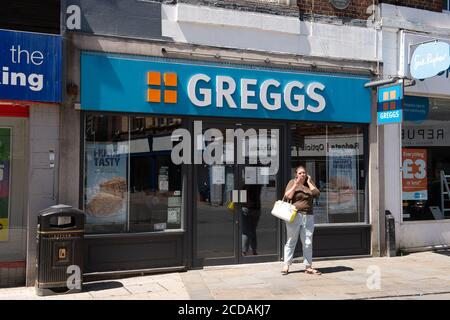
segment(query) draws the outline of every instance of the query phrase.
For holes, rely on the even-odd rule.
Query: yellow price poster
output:
[[[10,219],[0,219],[0,241],[7,241],[8,239],[8,220]]]
[[[11,144],[11,128],[0,128],[0,241],[8,241],[9,220],[10,202],[9,196],[10,186],[10,166]]]

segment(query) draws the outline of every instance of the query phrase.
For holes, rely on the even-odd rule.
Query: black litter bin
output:
[[[57,205],[46,209],[40,212],[38,217],[37,240],[37,247],[36,264],[37,272],[35,288],[36,288],[36,294],[41,296],[65,293],[73,293],[82,291],[83,259],[83,247],[85,216],[83,212],[70,206],[62,205]]]

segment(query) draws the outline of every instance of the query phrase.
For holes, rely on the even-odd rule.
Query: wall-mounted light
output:
[[[50,168],[54,168],[55,166],[55,151],[53,150],[49,150],[49,164]]]
[[[416,80],[414,79],[405,79],[404,82],[404,87],[414,86],[416,84]]]
[[[75,84],[69,83],[71,84],[67,84],[66,89],[66,91],[67,95],[73,99],[75,99],[78,95],[78,86]]]

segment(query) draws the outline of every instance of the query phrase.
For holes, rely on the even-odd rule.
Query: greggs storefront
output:
[[[303,164],[322,193],[313,205],[316,225],[314,248],[314,257],[371,255],[371,228],[368,209],[368,125],[371,121],[371,92],[363,86],[369,79],[361,76],[317,73],[249,66],[88,52],[81,52],[82,179],[79,204],[86,212],[86,273],[132,270],[182,269],[212,265],[282,260],[285,226],[270,214],[274,202],[280,198],[297,165]]]

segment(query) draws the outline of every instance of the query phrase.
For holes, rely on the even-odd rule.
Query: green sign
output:
[[[9,217],[9,206],[10,174],[10,167],[11,145],[11,128],[0,128],[0,241],[8,241]]]

